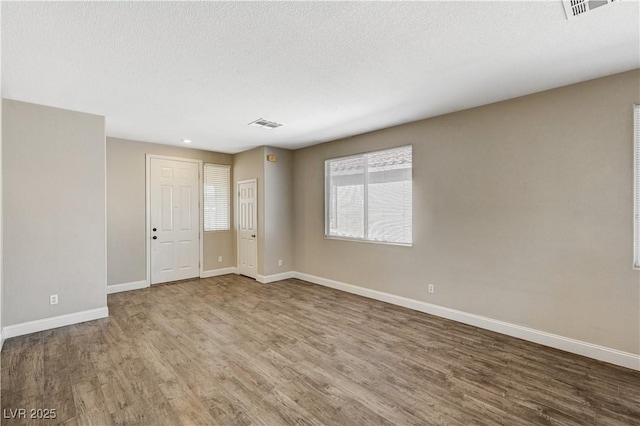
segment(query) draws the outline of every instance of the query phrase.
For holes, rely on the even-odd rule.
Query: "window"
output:
[[[204,164],[204,231],[215,231],[230,230],[230,166],[210,164]]]
[[[634,108],[634,268],[640,269],[640,105],[635,105]]]
[[[391,149],[327,160],[325,162],[325,237],[412,245],[412,146]]]

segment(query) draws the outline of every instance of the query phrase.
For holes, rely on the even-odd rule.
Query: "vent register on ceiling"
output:
[[[283,126],[283,124],[261,118],[249,123],[248,124],[248,125],[253,126],[255,126],[270,130]]]
[[[622,0],[563,0],[565,11],[568,19],[572,19],[578,16],[600,7],[607,5],[614,2],[618,2]]]

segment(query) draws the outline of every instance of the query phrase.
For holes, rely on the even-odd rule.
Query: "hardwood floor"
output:
[[[640,373],[384,303],[295,280],[264,285],[243,277],[229,275],[109,295],[110,318],[6,340],[2,353],[1,393],[4,418],[20,408],[31,409],[56,409],[56,420],[3,419],[3,425],[25,424],[106,425],[116,424],[179,425],[237,424],[430,425],[640,425]]]

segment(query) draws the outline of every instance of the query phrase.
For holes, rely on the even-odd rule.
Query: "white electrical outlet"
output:
[[[58,295],[56,294],[52,294],[54,295],[50,295],[50,305],[54,305],[58,304]]]
[[[433,284],[429,284],[428,287],[428,293],[434,293],[435,291],[435,286]]]
[[[218,256],[218,262],[222,262],[223,260],[223,256]]]
[[[278,266],[283,266],[283,260],[281,259],[279,260],[278,261]]]

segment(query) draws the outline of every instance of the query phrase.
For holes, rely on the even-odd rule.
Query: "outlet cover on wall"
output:
[[[433,284],[429,284],[428,287],[428,293],[434,293],[435,291],[435,286]]]
[[[279,260],[278,261],[278,266],[283,266],[283,260],[281,259]]]
[[[223,260],[223,256],[218,256],[218,262],[222,262]]]
[[[58,295],[56,294],[52,294],[54,295],[50,295],[50,305],[57,305],[58,303]]]

